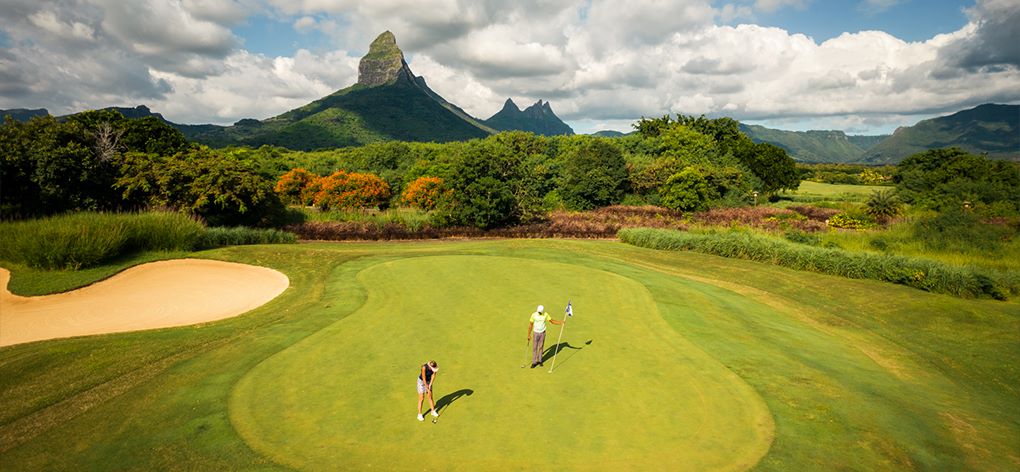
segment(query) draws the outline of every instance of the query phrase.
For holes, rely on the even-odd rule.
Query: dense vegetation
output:
[[[329,151],[303,152],[270,147],[210,149],[188,143],[180,133],[154,117],[129,121],[114,110],[77,114],[62,122],[49,118],[37,118],[26,123],[6,122],[0,130],[0,140],[4,148],[3,186],[4,218],[23,218],[80,210],[107,211],[170,208],[195,215],[215,226],[235,225],[266,226],[282,224],[287,220],[282,200],[328,208],[380,208],[403,204],[404,192],[412,182],[424,177],[437,183],[432,199],[435,225],[462,225],[487,228],[534,222],[555,208],[586,210],[621,203],[661,203],[673,209],[686,210],[722,205],[739,206],[753,202],[755,190],[765,195],[796,186],[798,179],[792,160],[774,146],[753,143],[739,132],[735,120],[685,117],[644,120],[638,124],[639,133],[618,139],[577,136],[544,137],[522,132],[507,132],[485,138],[441,144],[391,141]],[[297,168],[307,169],[304,180],[292,181]],[[680,175],[688,179],[683,185],[669,178]],[[314,115],[314,109],[294,111]]]
[[[84,112],[59,121],[49,116],[34,118],[25,123],[8,120],[0,127],[0,148],[2,152],[0,199],[0,214],[5,219],[27,218],[77,211],[128,211],[149,208],[171,208],[196,215],[213,225],[269,225],[282,216],[284,207],[272,188],[272,176],[259,173],[253,162],[191,144],[176,130],[154,117],[127,120],[116,110]]]

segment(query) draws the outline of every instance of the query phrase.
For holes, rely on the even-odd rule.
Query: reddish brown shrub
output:
[[[841,210],[811,206],[791,206],[789,209],[805,216],[810,220],[823,222],[829,219],[833,216],[841,212]]]

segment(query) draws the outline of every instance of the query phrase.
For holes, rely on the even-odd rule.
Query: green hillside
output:
[[[799,162],[814,163],[840,163],[857,162],[865,150],[879,142],[887,136],[848,136],[843,131],[831,130],[791,131],[772,129],[757,125],[749,125],[741,124],[739,128],[755,142],[766,142],[780,147],[786,150],[792,158]]]
[[[611,130],[602,130],[591,134],[594,136],[605,137],[613,138],[626,136],[628,134],[619,131]]]
[[[986,104],[946,116],[920,121],[916,125],[897,129],[893,135],[865,153],[862,158],[863,162],[879,164],[898,163],[908,156],[931,149],[955,146],[976,154],[987,154],[989,158],[1013,160],[1020,160],[1020,105],[1008,105]]]
[[[847,139],[853,144],[864,150],[868,150],[890,136],[891,135],[847,135]]]
[[[0,124],[8,117],[16,121],[25,122],[34,117],[39,116],[46,116],[50,113],[44,108],[34,109],[15,108],[17,109],[0,109]]]

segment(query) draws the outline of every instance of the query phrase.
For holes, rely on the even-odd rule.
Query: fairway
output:
[[[358,276],[369,291],[368,302],[357,312],[261,364],[242,381],[232,399],[232,417],[244,437],[261,452],[286,465],[309,470],[329,468],[339,453],[354,463],[401,469],[419,466],[473,470],[483,467],[527,468],[537,463],[554,463],[577,469],[612,466],[647,469],[663,463],[685,463],[698,470],[741,470],[753,464],[766,452],[771,438],[771,420],[762,400],[741,380],[684,339],[661,319],[651,294],[638,283],[610,273],[569,265],[491,256],[446,256],[413,258],[376,265]],[[537,304],[565,306],[568,293],[578,314],[567,325],[564,348],[552,375],[545,368],[523,369],[527,317]],[[444,406],[439,425],[421,424],[414,417],[413,380],[421,363],[433,357],[440,363],[436,401],[450,394],[458,398]],[[558,329],[551,329],[547,346],[554,345]]]
[[[817,196],[832,197],[846,194],[857,195],[869,195],[876,191],[888,190],[892,187],[885,186],[867,185],[831,184],[805,180],[800,182],[798,189],[792,193],[795,195],[806,196]]]
[[[872,281],[844,279],[699,254],[646,250],[611,241],[491,240],[230,247],[191,255],[273,268],[288,276],[290,287],[269,303],[241,316],[195,326],[44,341],[0,348],[0,464],[12,470],[523,470],[550,468],[561,470],[1014,470],[1020,467],[1020,305],[1015,301],[965,300]],[[565,327],[555,370],[526,368],[528,316],[541,303],[559,320],[569,299],[576,313]],[[435,391],[441,414],[437,423],[416,421],[414,380],[422,363],[432,358],[440,364]],[[560,328],[551,325],[546,348],[555,346]]]

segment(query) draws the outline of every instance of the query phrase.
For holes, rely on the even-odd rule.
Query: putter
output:
[[[526,344],[527,350],[527,357],[530,361],[531,355],[530,350],[531,344],[530,340],[528,340]],[[527,364],[527,360],[525,363],[520,366],[521,368],[525,368]]]
[[[437,407],[435,406],[434,402],[432,403],[433,407],[432,411],[429,413],[438,413]],[[432,416],[432,423],[436,425],[438,418],[438,416]],[[433,398],[432,396],[433,392],[431,388],[430,388],[428,393],[431,400]]]

